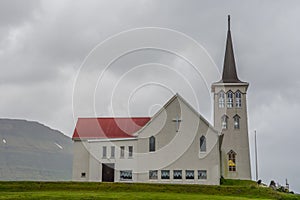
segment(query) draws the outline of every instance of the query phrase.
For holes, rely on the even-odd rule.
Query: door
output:
[[[114,163],[103,163],[102,166],[102,182],[114,182]]]

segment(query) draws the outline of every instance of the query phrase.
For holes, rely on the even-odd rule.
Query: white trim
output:
[[[117,141],[124,141],[133,140],[137,140],[137,138],[103,138],[99,139],[90,139],[86,141],[90,143],[97,142],[102,142]]]

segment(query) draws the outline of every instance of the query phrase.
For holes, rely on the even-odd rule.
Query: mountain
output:
[[[0,180],[50,180],[54,181],[59,180],[71,180],[72,174],[72,161],[73,157],[72,146],[72,139],[59,132],[37,122],[23,120],[9,119],[0,119]]]

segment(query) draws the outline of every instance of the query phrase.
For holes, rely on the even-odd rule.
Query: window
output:
[[[132,180],[132,170],[124,170],[120,171],[120,179],[123,180]]]
[[[237,115],[236,115],[232,118],[234,118],[234,129],[239,129],[240,127],[240,117]]]
[[[238,90],[235,94],[235,99],[236,97],[235,101],[236,99],[236,107],[240,108],[241,106],[241,92],[239,91]]]
[[[206,152],[206,137],[205,136],[201,136],[200,141],[200,152]]]
[[[236,171],[236,154],[232,149],[228,154],[228,161],[229,171],[233,171],[232,172]]]
[[[151,152],[155,151],[155,137],[153,136],[152,135],[149,139],[149,152]]]
[[[120,146],[120,158],[124,158],[125,152],[125,146]]]
[[[133,146],[129,146],[129,152],[128,157],[131,158],[133,157]]]
[[[168,170],[161,170],[161,179],[170,179],[170,171]]]
[[[219,104],[219,108],[224,108],[225,106],[225,94],[222,90],[219,94],[219,99],[218,100]]]
[[[182,179],[182,170],[173,170],[173,179]]]
[[[194,179],[194,170],[186,170],[186,179]]]
[[[198,170],[198,179],[207,179],[207,170]]]
[[[81,173],[81,178],[85,178],[86,177],[86,173],[84,172]]]
[[[230,90],[227,94],[227,108],[232,108],[233,106],[233,94]]]
[[[149,179],[153,180],[154,178],[154,180],[157,179],[158,179],[158,170],[150,170],[149,173]]]
[[[221,123],[222,129],[227,129],[228,127],[228,116],[224,115],[223,115],[221,119]]]
[[[111,146],[111,158],[114,158],[115,156],[115,147],[113,146]]]
[[[105,158],[107,157],[107,148],[108,147],[104,146],[102,148],[102,157]]]

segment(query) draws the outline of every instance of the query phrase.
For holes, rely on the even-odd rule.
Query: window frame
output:
[[[233,117],[234,121],[234,129],[237,129],[235,130],[240,129],[240,116],[238,115],[236,115]]]
[[[124,158],[125,156],[125,146],[120,146],[120,158]]]
[[[197,171],[198,179],[199,180],[207,180],[207,170],[199,170]],[[206,174],[204,176],[200,174]]]
[[[200,138],[200,142],[199,140],[200,146],[199,145],[200,149],[200,152],[203,152],[201,153],[206,152],[207,148],[206,138],[203,134]]]
[[[102,158],[107,158],[107,146],[102,146]]]
[[[120,180],[133,180],[133,177],[132,170],[120,170]],[[124,176],[128,174],[129,176],[128,177]]]
[[[229,172],[236,172],[236,155],[238,155],[232,150],[231,149],[228,153],[228,162],[229,164],[230,159],[235,165],[235,166],[230,166],[228,165],[228,168]]]
[[[176,180],[182,180],[182,170],[173,170],[173,179]],[[177,175],[178,173],[178,177]]]
[[[115,146],[111,146],[111,153],[110,158],[115,158]]]
[[[161,170],[161,179],[164,180],[169,180],[170,178],[170,170]],[[166,174],[166,177],[163,176]]]
[[[188,180],[194,180],[195,178],[195,170],[185,170],[185,179]],[[187,176],[190,174],[192,174],[192,176]]]
[[[227,115],[223,115],[221,118],[221,126],[222,130],[227,130],[228,128],[228,116]]]
[[[133,146],[128,146],[128,158],[133,158]]]
[[[218,95],[218,102],[219,108],[224,108],[225,106],[225,92],[224,91],[220,91]]]
[[[157,180],[158,178],[158,170],[149,170],[149,180]]]
[[[242,97],[242,93],[238,90],[235,94],[235,105],[237,108],[241,108],[242,106],[242,101],[241,103]]]
[[[149,139],[149,152],[155,152],[156,148],[156,144],[155,144],[156,142],[156,138],[153,136],[152,135]]]
[[[226,97],[227,95],[227,108],[233,108],[233,92],[232,91],[228,91]]]

